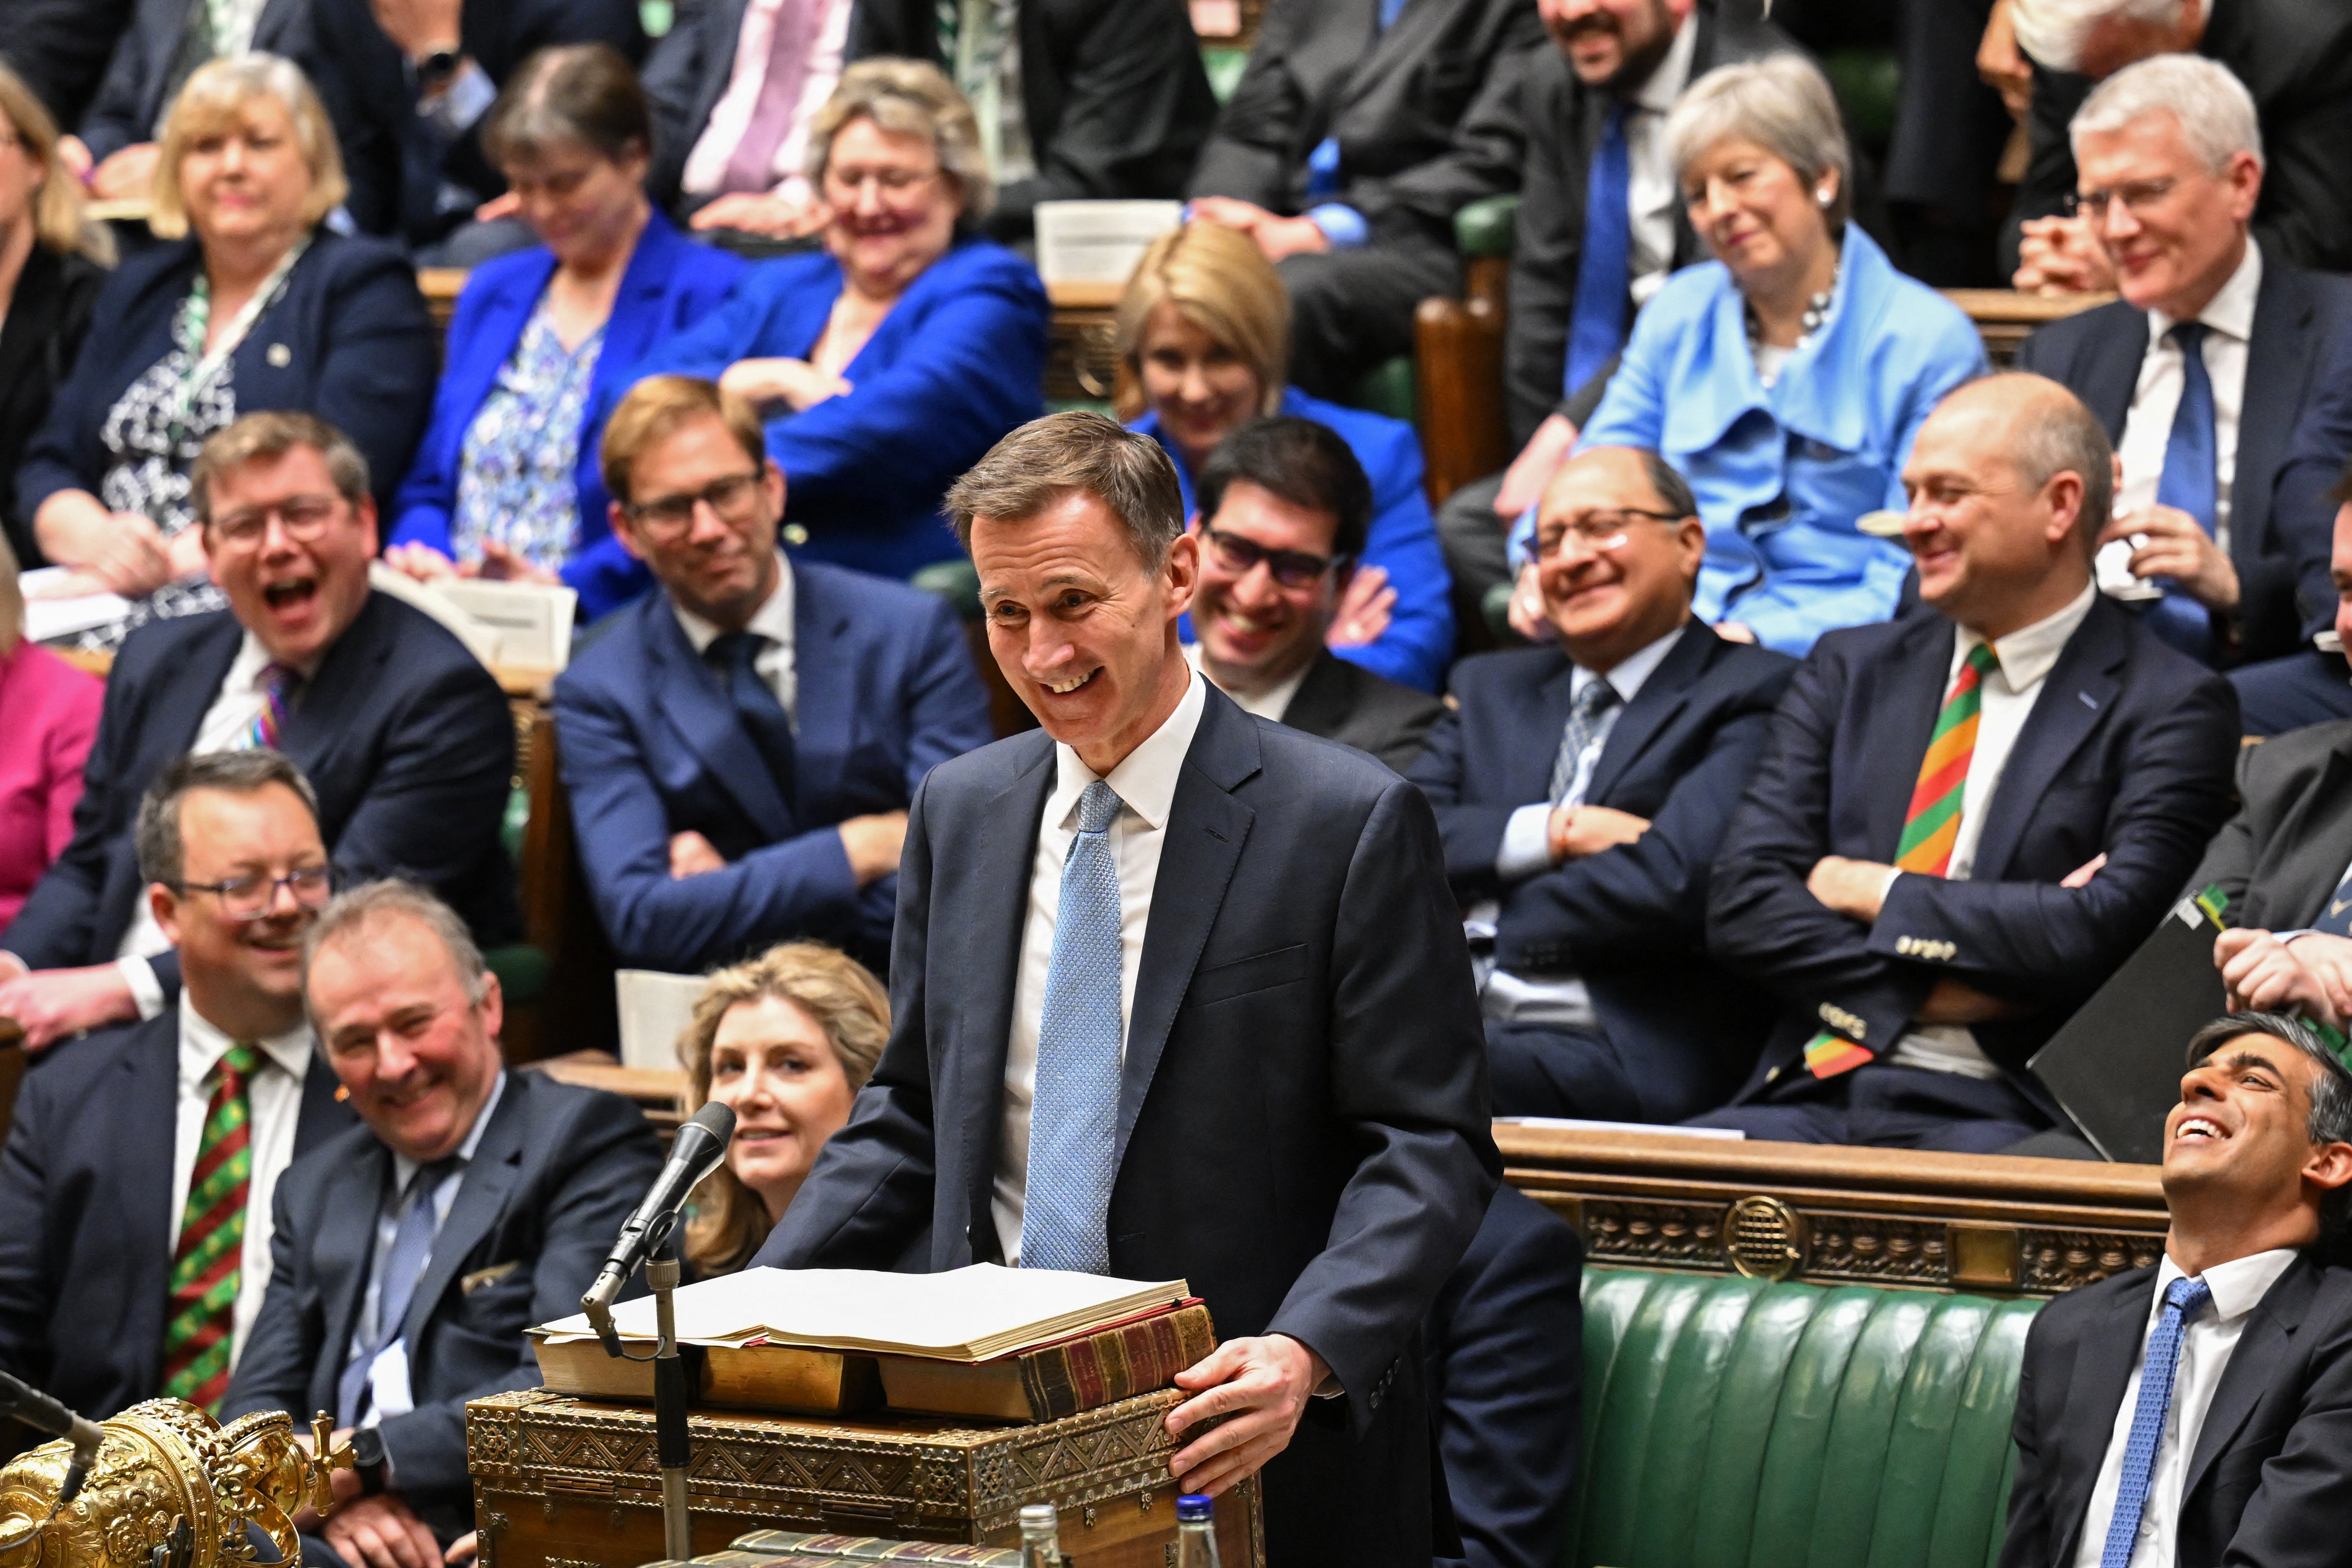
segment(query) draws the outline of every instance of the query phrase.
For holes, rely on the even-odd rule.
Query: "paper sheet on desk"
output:
[[[26,603],[23,636],[36,643],[53,641],[117,621],[129,612],[130,601],[114,594],[101,593],[63,597],[44,597],[73,574],[68,568],[52,566],[24,571],[17,579]]]
[[[1532,1116],[1494,1116],[1494,1124],[1589,1131],[1625,1132],[1709,1138],[1740,1141],[1748,1136],[1743,1130],[1664,1124],[1633,1123],[1605,1121]]]

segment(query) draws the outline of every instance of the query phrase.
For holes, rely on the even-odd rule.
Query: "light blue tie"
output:
[[[2128,1568],[2147,1500],[2154,1461],[2161,1442],[2183,1335],[2188,1322],[2210,1301],[2210,1289],[2201,1279],[2178,1279],[2168,1288],[2158,1321],[2147,1343],[2137,1405],[2125,1448],[2118,1489],[2101,1557],[2101,1568]]]
[[[1107,1212],[1113,1181],[1116,1116],[1121,1073],[1122,971],[1120,889],[1108,831],[1122,803],[1106,782],[1088,784],[1079,802],[1079,826],[1066,859],[1040,1026],[1034,1086],[1021,1263],[1024,1267],[1108,1273]]]
[[[401,1336],[402,1324],[417,1283],[429,1259],[439,1215],[433,1197],[440,1184],[463,1163],[454,1154],[416,1170],[402,1200],[401,1216],[383,1258],[373,1337],[347,1363],[339,1381],[338,1426],[352,1427],[365,1412],[362,1398],[374,1360]]]

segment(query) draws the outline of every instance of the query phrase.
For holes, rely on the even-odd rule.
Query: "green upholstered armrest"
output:
[[[1344,401],[1349,405],[1409,423],[1417,423],[1415,368],[1412,356],[1401,355],[1382,363],[1365,374]]]
[[[945,598],[964,621],[981,619],[980,582],[976,570],[969,559],[952,559],[937,562],[919,569],[908,580],[911,585]]]
[[[486,965],[499,978],[503,1004],[509,1008],[535,1002],[544,994],[551,966],[549,957],[536,947],[524,942],[487,949],[482,955]]]
[[[1863,148],[1884,149],[1891,138],[1900,97],[1902,69],[1894,50],[1884,47],[1845,47],[1830,51],[1822,64],[1853,138]]]
[[[1594,1268],[1584,1275],[1584,1468],[1558,1568],[1990,1568],[1999,1552],[2014,1458],[2009,1435],[2025,1332],[2040,1302],[1857,1286],[1829,1289],[1737,1278]]]
[[[1521,198],[1516,193],[1478,199],[1461,208],[1454,216],[1454,229],[1458,252],[1465,258],[1508,257],[1513,251],[1516,218]]]
[[[1203,46],[1201,52],[1202,63],[1216,102],[1221,106],[1230,101],[1247,66],[1250,51],[1245,48],[1219,46]]]

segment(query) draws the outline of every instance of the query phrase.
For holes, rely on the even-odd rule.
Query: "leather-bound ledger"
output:
[[[1089,1333],[1076,1335],[1023,1353],[975,1363],[889,1355],[877,1357],[887,1405],[895,1409],[1027,1422],[1057,1419],[1171,1385],[1176,1373],[1207,1356],[1217,1343],[1207,1307],[1196,1298],[1173,1308],[1147,1313]]]

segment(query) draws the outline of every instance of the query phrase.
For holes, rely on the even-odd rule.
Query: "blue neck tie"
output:
[[[725,633],[713,640],[705,655],[722,670],[733,709],[765,762],[788,809],[794,805],[796,795],[796,745],[790,721],[773,689],[755,668],[755,659],[771,640],[753,632]]]
[[[1563,382],[1563,395],[1573,394],[1622,349],[1631,277],[1630,163],[1625,127],[1627,106],[1619,100],[1611,104],[1589,173],[1581,249]]]
[[[2165,1427],[2181,1343],[2187,1325],[2210,1300],[2210,1289],[2201,1279],[2176,1279],[2166,1291],[2164,1304],[2146,1345],[2137,1406],[2126,1440],[2117,1493],[2101,1555],[2101,1568],[2128,1568],[2147,1498],[2152,1469]]]
[[[352,1427],[365,1412],[363,1398],[373,1361],[401,1336],[401,1326],[416,1285],[429,1259],[439,1217],[432,1196],[441,1182],[459,1166],[460,1157],[452,1155],[415,1171],[403,1197],[400,1219],[383,1259],[373,1334],[346,1365],[339,1381],[338,1426]]]
[[[1123,1022],[1120,889],[1108,831],[1122,802],[1106,783],[1088,784],[1079,804],[1079,826],[1066,860],[1040,1025],[1033,1094],[1021,1267],[1108,1273],[1107,1214],[1113,1179],[1116,1115],[1120,1081]]]
[[[2218,465],[2213,391],[2201,349],[2210,329],[2200,321],[2177,323],[2168,334],[2182,351],[2184,376],[2181,395],[2168,442],[2156,500],[2158,504],[2179,509],[2192,517],[2210,536],[2215,532]],[[2162,600],[2150,605],[2146,618],[2148,628],[2165,641],[2206,663],[2212,659],[2210,612],[2168,582]]]

